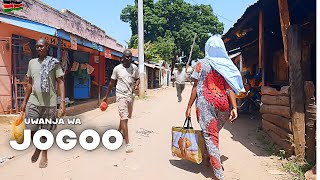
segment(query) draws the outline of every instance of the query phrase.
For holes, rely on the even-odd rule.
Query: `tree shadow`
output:
[[[258,156],[271,156],[275,151],[275,147],[270,139],[266,134],[266,133],[262,131],[262,126],[261,117],[260,115],[256,115],[240,114],[238,119],[235,123],[231,124],[232,123],[226,123],[224,127],[224,129],[228,131],[232,134],[231,138],[235,141],[239,142],[249,150]]]
[[[199,174],[200,173],[207,178],[209,178],[213,176],[213,172],[211,168],[204,165],[204,163],[198,164],[185,160],[169,160],[171,165],[172,165],[178,168],[195,174]]]

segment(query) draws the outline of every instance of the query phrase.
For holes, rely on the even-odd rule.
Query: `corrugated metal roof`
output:
[[[231,37],[238,29],[241,24],[242,24],[251,17],[250,14],[255,13],[259,13],[259,9],[264,0],[258,0],[257,2],[251,5],[246,9],[244,13],[237,21],[233,26],[233,27],[230,28],[224,36],[223,34],[223,39],[227,38],[231,38]]]

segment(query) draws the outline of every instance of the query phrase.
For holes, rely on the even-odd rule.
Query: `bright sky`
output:
[[[60,10],[67,9],[87,20],[93,24],[97,26],[106,31],[107,34],[117,40],[117,42],[125,46],[126,46],[125,41],[129,41],[131,34],[131,29],[129,24],[125,23],[120,20],[120,15],[123,8],[128,4],[133,4],[134,0],[112,0],[113,2],[106,0],[42,0],[42,1],[56,9]],[[239,19],[244,12],[248,6],[256,2],[258,0],[185,0],[192,4],[210,4],[213,8],[214,12],[220,15],[218,17],[220,21],[224,23],[225,27],[225,32],[232,27],[235,22]],[[221,16],[225,18],[219,17]]]

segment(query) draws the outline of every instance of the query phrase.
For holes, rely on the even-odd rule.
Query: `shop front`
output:
[[[29,61],[37,56],[35,45],[37,40],[44,37],[49,43],[49,51],[48,55],[61,60],[61,64],[65,74],[65,80],[66,102],[70,105],[76,101],[80,101],[92,98],[92,88],[96,82],[102,85],[105,83],[105,60],[103,52],[103,47],[76,36],[72,35],[62,30],[58,30],[52,27],[46,25],[16,17],[0,14],[0,48],[4,50],[0,52],[0,105],[0,113],[9,113],[18,112],[21,104],[24,98],[24,89],[26,82],[26,75]]]

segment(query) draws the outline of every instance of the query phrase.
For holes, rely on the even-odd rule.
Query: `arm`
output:
[[[194,80],[194,84],[192,89],[191,94],[187,108],[186,113],[186,117],[190,117],[191,112],[191,108],[197,96],[196,91],[198,80]]]
[[[27,82],[25,94],[23,102],[21,106],[21,111],[24,112],[25,112],[26,108],[26,105],[28,101],[32,91],[32,79],[33,78],[29,77]]]
[[[140,79],[137,79],[135,84],[134,89],[135,90],[139,89],[140,81]]]
[[[175,87],[175,83],[176,73],[177,72],[173,71],[172,78],[173,87]]]
[[[236,120],[238,116],[237,109],[236,101],[236,97],[235,93],[231,90],[230,89],[228,97],[229,99],[230,104],[231,102],[232,108],[232,109],[230,113],[230,118],[228,119],[230,119],[232,123]]]
[[[65,101],[65,92],[64,79],[62,75],[61,77],[60,77],[56,79],[57,81],[57,83],[58,87],[61,100],[60,105],[61,114],[64,115],[66,110]]]
[[[115,85],[116,84],[116,80],[112,79],[111,80],[108,86],[105,97],[101,100],[107,103],[107,100],[111,90]]]

